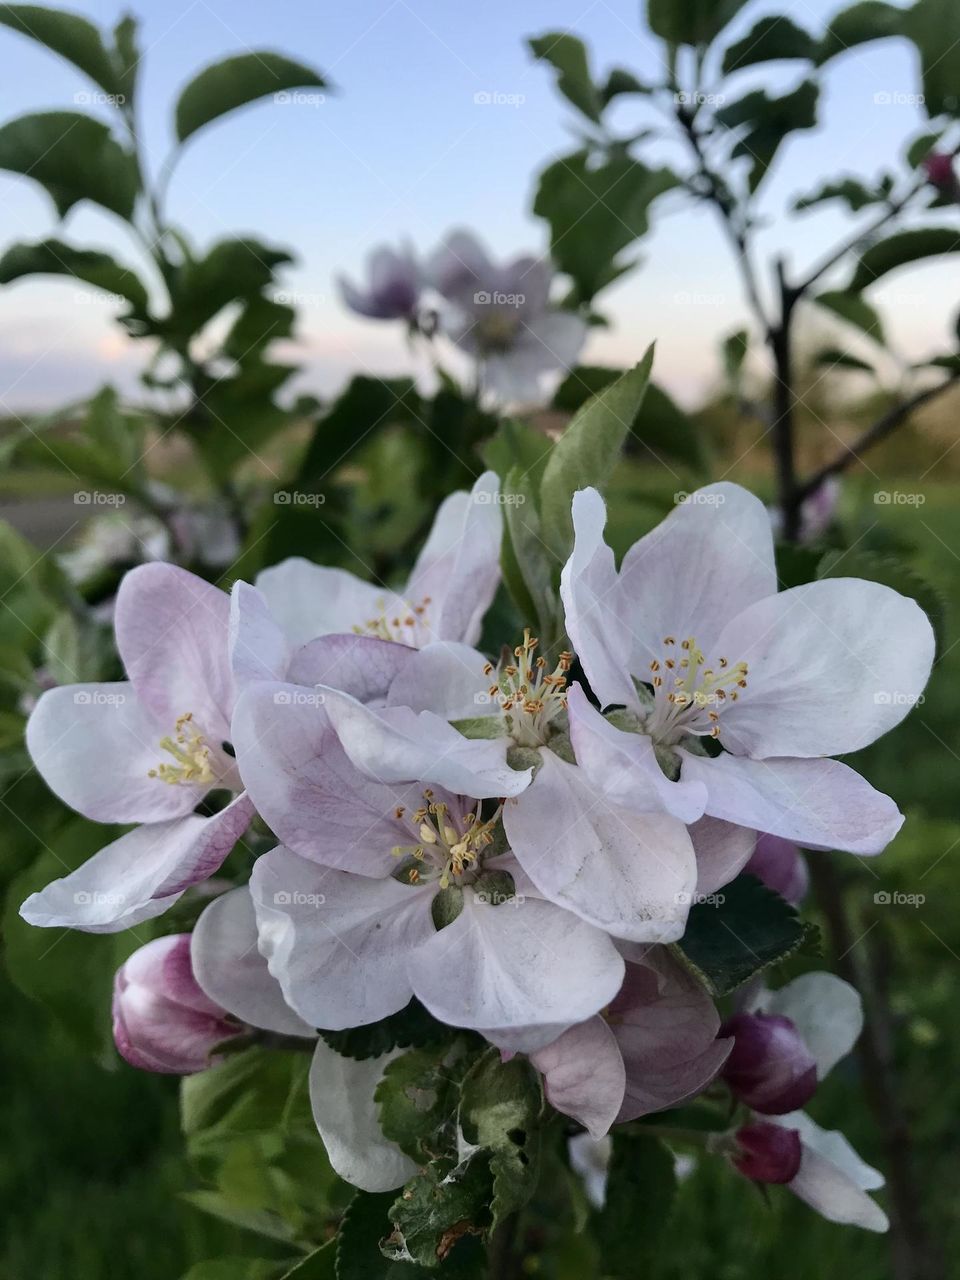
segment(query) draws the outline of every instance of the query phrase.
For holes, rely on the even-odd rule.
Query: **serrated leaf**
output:
[[[265,97],[305,88],[327,88],[327,81],[320,73],[309,67],[279,54],[267,51],[252,51],[224,59],[204,69],[184,87],[177,102],[175,119],[177,138],[182,142],[208,123],[238,108]]]
[[[881,319],[877,311],[858,293],[837,290],[824,292],[813,297],[812,301],[830,311],[848,323],[854,326],[881,344],[885,344],[885,337]]]
[[[928,616],[934,629],[937,657],[942,656],[947,638],[947,607],[945,598],[937,588],[903,561],[871,552],[854,549],[850,551],[832,550],[823,555],[818,564],[816,575],[817,579],[832,578],[860,578],[880,583],[916,601]]]
[[[525,1204],[535,1189],[540,1174],[542,1091],[539,1075],[524,1058],[516,1057],[504,1064],[498,1050],[491,1050],[475,1063],[463,1080],[460,1103],[460,1125],[467,1142],[482,1147],[490,1156],[490,1167],[493,1178],[493,1196],[490,1207],[493,1227]]]
[[[592,121],[599,122],[601,114],[601,102],[590,72],[587,49],[583,42],[575,36],[562,32],[551,32],[527,41],[535,57],[551,64],[557,72],[557,88],[567,99]]]
[[[408,1266],[411,1261],[434,1271],[442,1266],[442,1276],[470,1275],[482,1252],[478,1238],[490,1225],[491,1174],[485,1157],[476,1155],[458,1167],[451,1162],[434,1162],[407,1183],[399,1197],[395,1198],[389,1213],[395,1231],[380,1245],[384,1254],[394,1262],[404,1264],[402,1275],[411,1275]],[[344,1273],[338,1269],[338,1280],[354,1280],[354,1273]],[[364,1280],[372,1273],[361,1273]],[[384,1274],[393,1278],[393,1271]]]
[[[785,59],[814,60],[819,45],[810,34],[783,15],[762,17],[747,35],[726,50],[722,65],[723,73],[729,74],[742,68],[762,62]]]
[[[98,28],[84,17],[71,13],[36,5],[4,4],[0,6],[0,24],[27,36],[64,58],[86,74],[108,94],[114,95],[123,90],[119,69],[115,67]]]
[[[146,312],[148,300],[146,289],[136,273],[118,263],[111,255],[98,251],[77,249],[57,239],[49,239],[32,244],[18,243],[8,248],[0,259],[0,284],[7,284],[22,277],[35,274],[66,275],[127,299],[137,312]]]
[[[417,1000],[413,999],[403,1010],[377,1022],[344,1031],[320,1030],[319,1034],[332,1049],[346,1057],[362,1060],[380,1056],[395,1048],[420,1047],[442,1043],[456,1034],[448,1027],[434,1019]]]
[[[796,910],[753,876],[742,874],[717,895],[718,903],[700,902],[691,907],[685,933],[676,946],[681,956],[714,996],[725,995],[740,986],[756,973],[791,954],[806,941],[813,926],[804,926],[798,918]]]
[[[69,111],[51,111],[21,116],[0,127],[0,168],[27,176],[41,184],[51,196],[59,214],[63,217],[79,200],[88,199],[130,220],[139,186],[139,175],[134,157],[118,144],[104,124],[82,113]]]
[[[382,1132],[418,1164],[450,1154],[456,1148],[455,1117],[459,1100],[459,1080],[468,1062],[466,1040],[458,1039],[451,1044],[410,1050],[391,1061],[386,1067],[374,1094]]]
[[[596,1218],[596,1230],[603,1260],[603,1274],[613,1280],[631,1280],[647,1274],[654,1265],[668,1221],[676,1189],[676,1176],[673,1157],[664,1145],[655,1138],[628,1134],[614,1130],[604,1206]]]
[[[573,495],[578,489],[593,486],[603,489],[615,466],[627,437],[636,423],[648,387],[653,358],[652,346],[641,362],[581,407],[552,451],[544,471],[540,501],[542,537],[560,563],[565,562],[572,547],[572,529],[571,506]]]
[[[862,253],[847,290],[854,292],[862,290],[892,270],[926,258],[956,252],[960,247],[960,230],[948,227],[930,227],[903,231],[871,245]]]

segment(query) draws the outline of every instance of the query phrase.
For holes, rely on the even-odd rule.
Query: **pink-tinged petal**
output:
[[[625,1121],[676,1105],[700,1093],[718,1074],[732,1047],[732,1041],[716,1039],[721,1020],[705,988],[662,948],[646,949],[635,944],[624,949],[628,961],[622,990],[611,1004],[607,1016],[624,1059],[626,1070],[626,1095],[618,1120]]]
[[[650,660],[663,657],[662,641],[668,634],[680,639],[693,636],[703,652],[712,658],[723,627],[754,603],[776,594],[777,584],[772,534],[766,509],[760,500],[739,485],[723,482],[707,486],[688,495],[665,520],[631,547],[621,564],[620,585],[629,606],[629,619],[634,635],[632,674],[643,675]]]
[[[229,635],[229,651],[235,686],[238,692],[249,683],[262,680],[275,681],[285,678],[289,661],[289,648],[283,632],[274,618],[262,593],[245,582],[239,581],[234,584],[231,596]]]
[[[816,1063],[820,1080],[851,1051],[863,1028],[863,1009],[860,995],[851,985],[833,974],[825,972],[812,972],[800,976],[762,999],[760,1006],[767,1013],[785,1016],[793,1022]]]
[[[194,980],[190,964],[190,935],[184,934],[157,938],[135,952],[116,974],[112,1010],[114,1039],[118,1050],[126,1061],[137,1068],[164,1073],[188,1074],[206,1069],[216,1061],[213,1049],[244,1030],[226,1016],[225,1010],[208,1000]]]
[[[76,870],[27,898],[19,912],[28,923],[43,927],[71,927],[90,932],[117,932],[163,913],[189,885],[206,878],[218,868],[250,820],[254,809],[243,795],[218,814],[206,819],[193,814],[166,822],[141,826],[113,841]]]
[[[588,781],[611,802],[640,814],[667,813],[685,823],[692,823],[703,815],[707,799],[707,789],[700,781],[688,781],[684,776],[674,782],[664,774],[657,760],[652,739],[646,734],[627,732],[616,727],[591,705],[579,684],[573,683],[568,694],[569,729],[577,761]]]
[[[261,684],[242,693],[234,715],[234,742],[241,774],[257,809],[282,843],[295,852],[325,866],[376,877],[389,876],[397,864],[390,851],[415,839],[395,816],[399,806],[415,809],[423,803],[422,786],[380,785],[361,772],[350,762],[328,717],[320,693],[288,684]]]
[[[417,713],[406,707],[391,707],[375,711],[336,690],[320,686],[318,691],[324,695],[324,707],[348,756],[357,768],[383,784],[414,781],[437,784],[454,793],[479,799],[518,795],[529,783],[531,770],[514,771],[506,763],[507,740],[467,740],[446,721],[429,711]]]
[[[214,899],[201,914],[193,931],[191,945],[191,962],[197,983],[211,1000],[247,1025],[281,1034],[311,1036],[315,1033],[286,1003],[279,985],[269,972],[266,961],[259,952],[256,917],[249,889],[245,886],[228,892]]]
[[[840,1132],[823,1130],[803,1112],[776,1118],[774,1122],[799,1132],[802,1144],[802,1156],[799,1171],[789,1184],[791,1190],[827,1220],[845,1225],[855,1225],[867,1230],[885,1232],[889,1225],[886,1215],[866,1192],[883,1186],[884,1180],[881,1174],[863,1161]]]
[[[708,816],[704,816],[688,828],[696,855],[698,874],[696,891],[698,896],[710,895],[731,882],[746,867],[754,853],[756,842],[756,831]]]
[[[476,288],[489,281],[497,272],[484,247],[471,231],[457,229],[448,234],[442,245],[428,259],[425,269],[426,277],[432,286],[450,300],[468,304]]]
[[[794,842],[762,832],[757,839],[755,851],[743,870],[760,879],[766,886],[794,905],[798,905],[805,898],[809,885],[809,875],[803,855]]]
[[[756,1182],[770,1184],[788,1184],[796,1177],[801,1166],[803,1152],[799,1133],[794,1129],[787,1129],[766,1120],[740,1127],[735,1136],[739,1150],[732,1158],[733,1165],[745,1176]]]
[[[255,583],[294,649],[322,635],[336,632],[349,633],[384,613],[384,607],[402,607],[396,596],[382,587],[363,581],[345,570],[317,565],[301,557],[292,557],[259,573]]]
[[[723,1076],[736,1098],[756,1112],[767,1115],[787,1114],[801,1107],[810,1099],[818,1085],[817,1065],[798,1029],[790,1018],[775,1014],[742,1012],[727,1019],[721,1027],[721,1036],[734,1039],[734,1044],[723,1068]]]
[[[391,878],[377,880],[318,867],[280,847],[258,859],[249,882],[257,916],[261,953],[266,957],[271,975],[278,980],[288,1004],[313,1027],[335,1030],[373,1023],[402,1009],[414,994],[406,969],[407,956],[434,930],[430,910],[431,891],[403,885]]]
[[[548,310],[533,318],[525,325],[523,332],[523,344],[538,354],[544,370],[567,370],[575,364],[589,332],[588,326],[580,317],[569,311]]]
[[[320,636],[304,645],[294,653],[285,678],[291,683],[305,686],[326,685],[348,693],[362,703],[379,703],[385,698],[391,685],[418,651],[398,642],[379,639],[374,637],[342,634]]]
[[[488,905],[467,889],[461,913],[449,926],[431,935],[406,961],[415,994],[436,1018],[450,1025],[475,1029],[500,1048],[530,1053],[544,1047],[570,1026],[586,1020],[607,1004],[619,989],[624,963],[607,935],[544,900],[515,898],[499,905]]]
[[[427,645],[413,656],[390,686],[387,706],[406,706],[418,712],[427,710],[449,721],[500,714],[500,704],[489,692],[493,678],[489,671],[489,663],[485,655],[467,645],[454,642],[442,641]]]
[[[549,751],[542,752],[543,762],[530,788],[504,808],[504,826],[512,852],[539,889],[551,901],[617,937],[643,942],[671,942],[682,936],[698,875],[692,842],[683,823],[662,814],[637,815],[598,796],[577,766],[566,763]]]
[[[229,740],[229,724],[233,698],[233,682],[229,658],[230,599],[226,593],[185,570],[169,564],[153,563],[137,567],[126,574],[118,590],[115,618],[116,642],[128,676],[142,702],[167,724],[170,733],[177,718],[189,712],[210,742]]]
[[[626,1080],[623,1059],[613,1033],[602,1017],[597,1016],[571,1028],[551,1044],[531,1055],[531,1061],[544,1078],[544,1088],[547,1099],[555,1109],[580,1121],[595,1140],[604,1136],[615,1121],[623,1104]]]
[[[706,782],[709,793],[707,810],[712,816],[784,837],[812,849],[838,849],[866,855],[880,853],[899,831],[904,819],[891,799],[879,792],[849,767],[835,760],[789,759],[752,760],[725,753],[712,759],[683,754],[682,772]]]
[[[173,731],[173,723],[160,723],[138,698],[131,683],[117,683],[59,686],[42,694],[27,724],[26,742],[36,768],[54,793],[84,816],[100,822],[157,822],[191,813],[208,788],[204,786],[170,784],[148,774],[170,758],[160,746],[160,739]]]
[[[498,477],[489,470],[479,477],[470,492],[459,492],[449,495],[439,507],[430,533],[410,576],[405,595],[411,605],[418,606],[429,600],[420,624],[431,640],[451,640],[473,645],[479,639],[483,618],[493,599],[500,581],[500,554],[502,523]]]
[[[634,644],[612,551],[603,539],[607,511],[602,498],[594,488],[577,491],[573,498],[572,515],[575,536],[573,550],[561,573],[560,593],[564,607],[566,630],[588,677],[592,689],[602,706],[619,705],[638,708],[639,704],[630,669]]]
[[[838,755],[861,749],[898,724],[919,699],[932,667],[935,645],[931,624],[916,602],[878,583],[853,579],[830,579],[799,586],[753,604],[726,626],[716,647],[731,662],[747,662],[747,685],[735,703],[727,702],[720,719],[721,741],[729,750],[759,758],[787,756],[806,757]]]
[[[385,1192],[402,1186],[416,1171],[416,1166],[396,1145],[385,1138],[379,1124],[375,1094],[385,1068],[400,1051],[393,1051],[380,1057],[358,1060],[338,1054],[321,1039],[317,1043],[309,1075],[309,1089],[313,1115],[330,1161],[337,1174],[350,1184],[368,1192]]]

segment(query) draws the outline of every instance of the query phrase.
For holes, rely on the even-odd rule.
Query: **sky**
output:
[[[140,120],[150,166],[156,171],[171,148],[173,102],[193,72],[229,53],[273,48],[319,68],[332,80],[336,91],[279,104],[267,99],[208,128],[187,144],[169,189],[168,213],[200,246],[226,234],[249,233],[294,251],[297,263],[283,273],[282,288],[300,307],[299,339],[289,353],[303,368],[296,387],[329,395],[353,373],[397,374],[412,369],[402,332],[346,313],[336,292],[337,272],[359,277],[371,246],[405,238],[426,254],[451,227],[469,225],[501,256],[547,249],[547,226],[531,212],[538,170],[574,146],[575,111],[557,94],[549,68],[532,60],[524,41],[547,31],[568,30],[589,42],[596,71],[625,65],[642,79],[658,74],[658,43],[642,28],[636,0],[489,0],[481,6],[438,0],[273,0],[139,0],[144,51]],[[670,195],[658,204],[639,268],[599,298],[611,326],[592,335],[585,360],[623,366],[657,338],[657,376],[683,403],[694,404],[717,377],[717,344],[747,318],[737,271],[712,213]],[[924,128],[915,55],[904,42],[887,41],[852,51],[831,63],[818,131],[796,135],[783,149],[763,192],[760,262],[780,251],[799,272],[857,225],[833,205],[784,221],[791,198],[842,172],[872,179],[902,156],[904,144]],[[114,309],[85,287],[52,278],[34,278],[0,290],[0,410],[33,411],[84,397],[108,380],[131,390],[142,358],[111,322]],[[910,360],[943,351],[960,301],[960,272],[949,258],[890,276],[874,293],[895,347]],[[27,179],[0,172],[0,246],[55,234],[79,246],[107,249],[134,265],[142,259],[122,224],[87,203],[74,209],[59,230],[47,195]],[[0,119],[48,108],[89,109],[109,119],[109,106],[78,107],[92,87],[68,65],[22,36],[0,28]],[[728,30],[731,42],[765,13],[782,12],[818,35],[838,0],[752,1]],[[763,81],[782,93],[802,79],[802,64],[782,62],[740,72],[736,91]],[[72,5],[102,25],[112,25],[125,9],[107,0]],[[648,117],[634,99],[616,107],[611,122],[626,132]],[[644,158],[666,163],[679,152],[654,147]],[[939,211],[937,221],[960,225],[957,211]]]

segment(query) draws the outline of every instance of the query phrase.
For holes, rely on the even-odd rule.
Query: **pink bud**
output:
[[[817,1083],[817,1066],[805,1043],[790,1019],[780,1015],[740,1013],[728,1019],[720,1028],[720,1037],[734,1037],[734,1044],[721,1073],[736,1097],[758,1113],[775,1115],[784,1114],[802,1107],[814,1093]]]
[[[755,876],[771,889],[793,905],[799,904],[808,892],[809,876],[805,861],[797,846],[784,838],[768,834],[759,834],[754,854],[744,868],[745,872]]]
[[[735,1136],[739,1150],[731,1159],[738,1170],[753,1181],[768,1183],[786,1183],[792,1181],[799,1171],[802,1154],[802,1147],[799,1132],[767,1122],[760,1122],[739,1128]]]
[[[148,1071],[188,1075],[214,1065],[210,1054],[217,1044],[246,1030],[206,996],[197,983],[192,971],[189,933],[156,938],[136,951],[122,966],[115,977],[112,1012],[114,1038],[118,1051],[130,1065]]]
[[[931,184],[944,191],[954,190],[956,182],[953,166],[953,156],[948,154],[932,152],[923,160],[922,165]]]

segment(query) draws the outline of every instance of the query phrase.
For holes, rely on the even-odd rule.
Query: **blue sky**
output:
[[[184,153],[170,191],[169,212],[201,244],[226,233],[249,232],[296,251],[297,265],[286,273],[283,286],[302,301],[301,339],[293,353],[304,366],[300,385],[329,393],[353,371],[398,372],[410,366],[401,333],[348,315],[338,301],[332,280],[339,269],[357,275],[371,245],[405,236],[427,252],[450,226],[469,224],[502,254],[546,247],[546,227],[530,213],[536,171],[572,145],[573,111],[556,95],[548,68],[529,59],[524,37],[566,28],[589,40],[596,68],[625,64],[642,77],[657,74],[657,43],[642,31],[635,0],[494,0],[471,6],[443,0],[290,0],[266,5],[260,0],[145,0],[137,6],[146,51],[141,110],[149,161],[158,167],[170,146],[172,102],[193,71],[229,52],[273,47],[322,68],[338,86],[322,103],[258,104],[197,136]],[[682,400],[695,401],[715,377],[716,344],[744,319],[742,294],[728,251],[708,209],[682,208],[668,196],[643,247],[644,265],[601,298],[614,327],[593,337],[588,359],[626,364],[657,338],[659,376]],[[780,217],[792,196],[843,170],[871,178],[901,155],[904,142],[923,127],[922,109],[906,100],[919,89],[914,54],[901,42],[887,42],[850,53],[832,63],[818,132],[799,135],[785,148],[765,189],[761,256],[781,248],[798,269],[815,260],[852,224],[831,207],[784,224]],[[0,291],[0,394],[11,409],[44,407],[87,394],[107,379],[132,387],[136,360],[111,322],[111,308],[77,285],[36,279]],[[895,343],[910,358],[943,349],[960,294],[957,267],[942,259],[893,277],[875,293]],[[0,30],[0,118],[54,106],[70,108],[89,84],[59,59],[11,32]],[[0,173],[0,245],[56,231],[48,199],[27,180]],[[63,238],[137,260],[122,226],[90,206],[71,212]],[[840,5],[834,0],[773,5],[753,0],[730,29],[732,39],[765,13],[783,11],[817,34]],[[737,88],[763,80],[784,91],[801,77],[797,63],[741,72]],[[73,6],[103,24],[113,24],[123,7],[104,1]],[[644,110],[631,102],[618,107],[614,122],[627,131]],[[514,99],[515,106],[476,103],[483,92]]]

